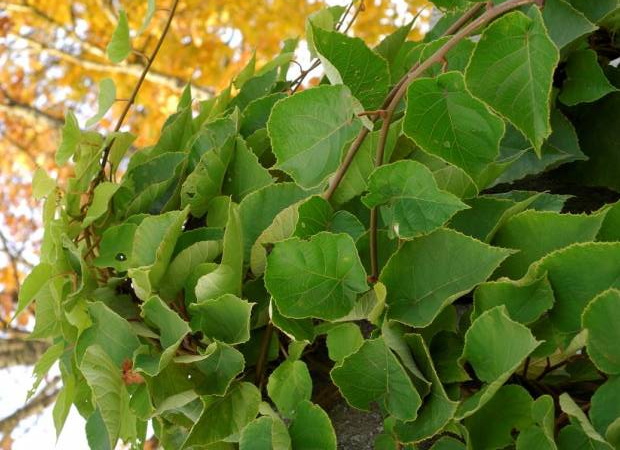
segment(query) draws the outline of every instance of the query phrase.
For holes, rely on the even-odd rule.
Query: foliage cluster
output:
[[[63,188],[41,171],[34,182],[36,194],[44,198],[45,233],[40,263],[28,277],[20,293],[19,310],[36,299],[37,319],[33,337],[54,340],[35,370],[39,377],[58,359],[65,384],[53,410],[58,430],[73,404],[87,420],[86,430],[91,448],[113,448],[118,439],[139,445],[150,420],[164,448],[253,449],[335,449],[336,437],[325,409],[335,394],[363,411],[377,403],[386,421],[375,443],[378,449],[414,448],[429,439],[435,449],[539,449],[619,448],[620,437],[620,203],[606,204],[588,214],[566,213],[567,195],[514,189],[511,183],[528,176],[548,176],[551,170],[572,183],[620,190],[616,143],[619,103],[616,36],[620,15],[617,1],[521,0],[483,2],[435,0],[445,14],[423,41],[408,41],[411,23],[395,31],[374,48],[342,32],[343,18],[362,6],[326,8],[308,17],[306,39],[326,74],[319,86],[300,91],[302,79],[286,80],[295,40],[285,41],[280,55],[259,69],[252,60],[223,92],[194,109],[189,88],[165,124],[158,143],[133,154],[120,181],[115,176],[135,136],[118,130],[140,86],[136,87],[114,132],[106,136],[81,128],[69,113],[56,159],[61,165],[72,159],[75,173]],[[107,49],[112,60],[122,60],[132,49],[123,19]],[[112,82],[101,86],[99,119],[116,98]]]

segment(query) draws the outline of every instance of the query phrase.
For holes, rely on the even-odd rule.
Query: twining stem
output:
[[[411,83],[433,65],[444,61],[447,54],[453,48],[462,40],[481,27],[487,24],[499,16],[511,10],[526,4],[532,3],[536,0],[509,0],[504,3],[490,8],[477,18],[466,25],[463,25],[481,8],[478,4],[467,12],[454,24],[462,27],[441,47],[430,57],[418,65],[414,66],[405,76],[386,107],[375,156],[375,167],[380,167],[383,163],[386,143],[390,125],[395,111]],[[376,207],[371,209],[370,232],[370,245],[371,267],[370,280],[376,280],[378,275],[377,226],[378,221]],[[454,26],[447,31],[457,30]]]

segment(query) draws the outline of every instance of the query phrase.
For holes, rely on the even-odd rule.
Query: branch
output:
[[[98,62],[81,58],[79,55],[73,55],[62,50],[43,43],[28,36],[18,35],[14,36],[27,42],[31,50],[35,50],[40,52],[44,51],[57,58],[71,64],[79,66],[88,71],[127,75],[138,78],[142,76],[144,67],[138,64],[128,64],[126,63],[118,65]],[[147,80],[154,83],[168,88],[176,92],[181,92],[186,81],[180,78],[163,74],[157,71],[149,71],[146,77]],[[210,97],[214,94],[211,90],[192,85],[192,89],[197,92],[206,97]]]
[[[48,406],[54,402],[61,389],[58,387],[59,377],[56,377],[49,382],[43,390],[24,406],[0,421],[0,432],[3,436],[3,440],[7,440],[7,438],[21,421],[27,418],[40,413]]]
[[[48,342],[32,340],[26,340],[23,338],[2,338],[0,341],[0,367],[4,368],[22,365],[28,366],[36,363],[49,346]]]
[[[14,279],[15,285],[15,289],[19,291],[20,283],[18,268],[16,256],[12,252],[8,243],[8,238],[0,230],[0,240],[4,248],[10,263]]]
[[[5,89],[0,86],[0,91],[5,99],[5,103],[0,103],[0,110],[8,115],[16,116],[29,121],[44,121],[51,127],[57,128],[63,125],[64,121],[63,119],[59,117],[37,108],[29,104],[23,102],[10,96]]]

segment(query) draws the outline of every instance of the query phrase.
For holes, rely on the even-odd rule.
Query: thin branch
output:
[[[10,263],[14,279],[15,285],[15,290],[18,291],[20,286],[19,272],[18,270],[17,257],[12,252],[9,246],[8,242],[8,238],[0,230],[0,240],[2,243]]]
[[[16,116],[29,121],[44,121],[51,127],[57,128],[61,126],[64,122],[62,118],[37,108],[27,103],[25,103],[11,96],[5,89],[0,86],[0,91],[4,98],[4,102],[0,104],[0,110],[8,115]]]
[[[14,35],[18,38],[28,42],[29,46],[26,50],[35,50],[40,52],[44,51],[57,58],[68,63],[79,66],[88,71],[127,75],[140,79],[144,71],[144,66],[137,64],[111,64],[98,62],[84,59],[78,55],[73,55],[62,50],[43,43],[28,36],[20,35]],[[163,74],[157,71],[149,71],[146,76],[146,80],[168,88],[176,92],[181,92],[186,81],[180,78]],[[193,91],[210,98],[213,94],[211,90],[192,85]]]
[[[0,421],[0,432],[3,436],[3,440],[7,438],[21,421],[27,418],[40,413],[48,406],[52,404],[60,391],[60,387],[58,387],[59,377],[55,377],[52,381],[50,381],[44,389],[24,406],[11,414]]]

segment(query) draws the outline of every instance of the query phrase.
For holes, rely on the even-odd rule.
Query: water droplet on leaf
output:
[[[118,253],[115,257],[116,260],[119,261],[126,261],[127,259],[126,255],[123,253]]]

